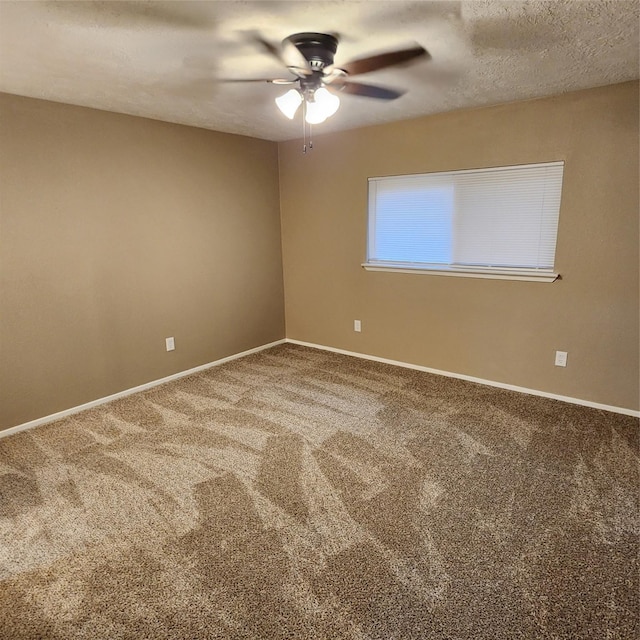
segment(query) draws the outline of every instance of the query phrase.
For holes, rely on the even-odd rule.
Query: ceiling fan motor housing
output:
[[[306,32],[290,35],[286,40],[295,46],[309,63],[310,68],[314,71],[319,71],[333,64],[338,42],[337,38],[329,34],[313,33]]]

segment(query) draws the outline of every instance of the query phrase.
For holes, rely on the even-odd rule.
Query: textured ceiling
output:
[[[301,119],[290,121],[280,114],[272,100],[287,88],[269,84],[221,83],[216,78],[281,77],[286,74],[275,60],[257,48],[248,35],[257,32],[274,43],[299,31],[334,32],[341,36],[336,63],[418,42],[430,51],[433,60],[357,76],[361,81],[410,90],[392,103],[343,94],[339,112],[317,128],[317,132],[339,130],[463,108],[531,98],[634,79],[639,76],[639,0],[503,0],[354,2],[350,1],[108,2],[17,2],[0,0],[0,91],[158,119],[273,140],[291,139],[301,135]]]

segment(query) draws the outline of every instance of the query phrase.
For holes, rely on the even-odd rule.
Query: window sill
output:
[[[494,269],[488,269],[468,267],[455,267],[446,265],[430,267],[408,263],[363,263],[362,267],[368,271],[377,271],[448,276],[508,280],[541,282],[552,282],[559,278],[559,274],[544,270]]]

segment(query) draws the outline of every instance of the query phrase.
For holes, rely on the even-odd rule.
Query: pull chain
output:
[[[303,100],[302,118],[303,132],[303,153],[305,154],[307,153],[306,134],[306,129],[307,131],[306,124],[306,100]]]
[[[308,123],[306,118],[307,114],[307,104],[306,100],[303,100],[302,105],[302,114],[303,136],[303,153],[306,154],[308,150],[313,150],[312,131],[312,125]],[[309,140],[308,145],[307,144],[307,131]]]

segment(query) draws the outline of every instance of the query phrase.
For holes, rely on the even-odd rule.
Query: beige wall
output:
[[[450,114],[316,137],[315,150],[303,157],[298,141],[280,144],[280,187],[288,337],[626,408],[638,409],[639,314],[638,201],[638,83],[629,83],[554,98]],[[0,428],[6,428],[284,337],[283,298],[278,209],[278,157],[273,143],[88,109],[0,94]],[[557,260],[563,280],[549,284],[366,272],[359,266],[365,255],[367,177],[542,161],[566,160]],[[569,351],[569,366],[563,370],[552,365],[555,349]],[[164,352],[164,337],[176,336],[176,352]],[[362,334],[352,332],[355,318],[363,320]]]
[[[43,101],[0,94],[0,429],[19,424],[284,337],[277,147],[274,143]],[[166,353],[164,339],[174,335],[177,351]]]
[[[316,137],[313,151],[302,157],[299,140],[280,144],[280,177],[287,334],[289,338],[355,351],[628,409],[639,409],[638,106],[638,84],[634,82],[539,100],[447,114]],[[551,161],[566,161],[556,265],[563,279],[551,284],[364,271],[367,212],[367,177]],[[567,369],[554,367],[554,350],[569,351]],[[353,319],[362,320],[362,334],[353,333]]]

